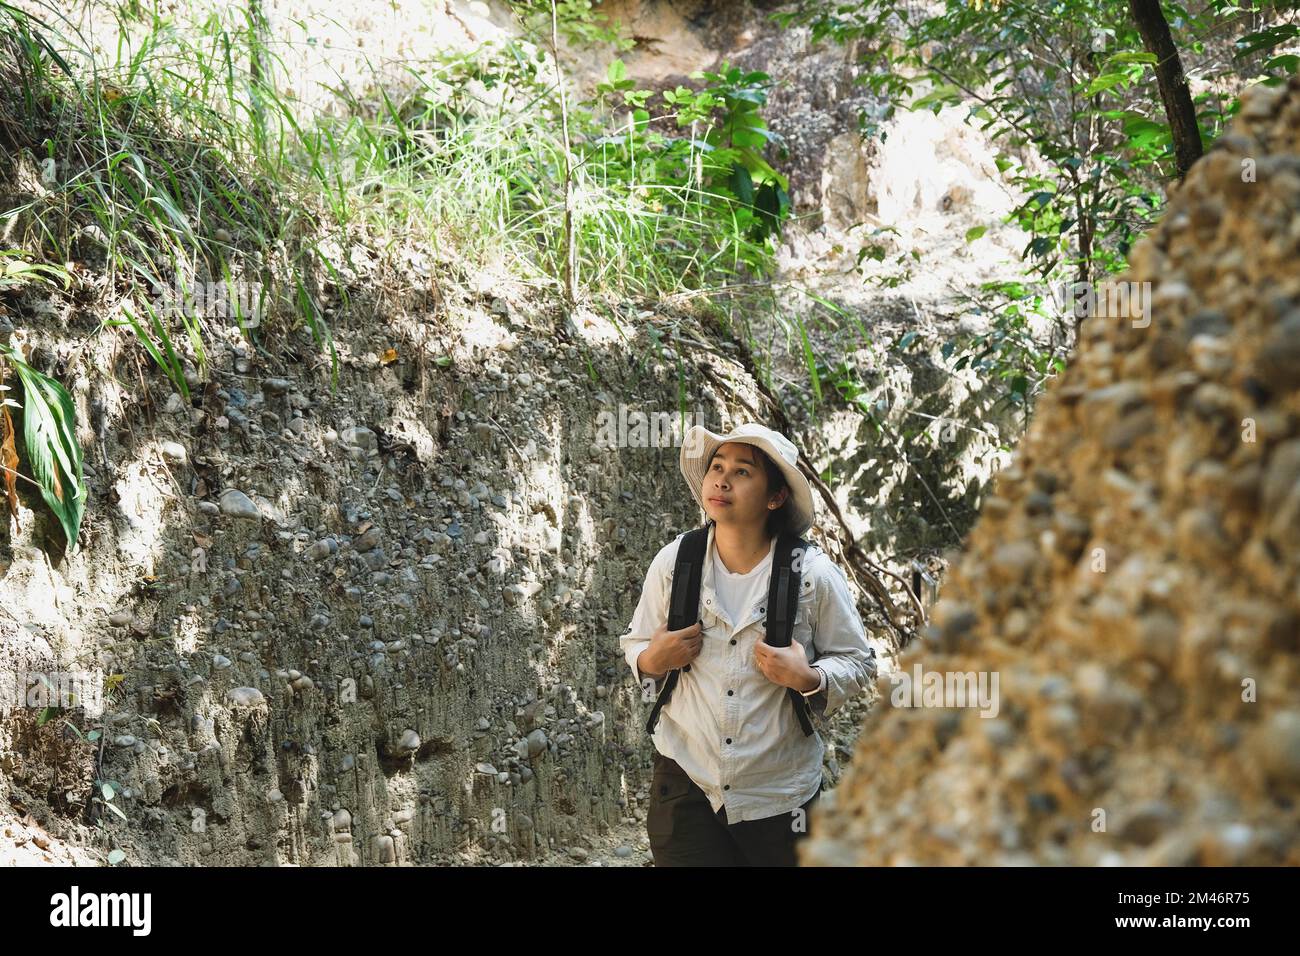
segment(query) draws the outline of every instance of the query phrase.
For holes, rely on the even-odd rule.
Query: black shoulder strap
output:
[[[705,526],[684,534],[676,555],[667,624],[670,630],[678,630],[699,621],[699,602],[703,565],[706,554],[709,526]]]
[[[792,640],[793,623],[797,615],[803,562],[811,545],[805,540],[786,530],[778,538],[773,558],[768,597],[765,642],[772,646],[788,647]],[[806,698],[793,688],[787,688],[787,696],[791,701],[805,736],[810,736],[813,731]]]
[[[789,532],[783,532],[778,539],[773,557],[769,587],[766,643],[776,646],[789,646],[798,605],[803,560],[810,546],[808,542]],[[684,535],[676,555],[668,618],[668,629],[677,630],[699,621],[699,596],[709,528],[707,524]],[[691,669],[688,663],[682,669],[669,671],[647,722],[647,733],[653,734],[660,712],[669,699],[681,673]],[[813,733],[806,697],[792,688],[787,688],[787,695],[791,700],[805,737]]]
[[[699,604],[703,565],[706,554],[709,530],[709,523],[701,527],[688,532],[683,536],[676,552],[667,623],[669,630],[678,630],[699,621]],[[680,671],[675,669],[667,674],[661,691],[652,708],[646,727],[648,733],[653,734],[661,709],[667,702],[677,682]],[[682,670],[689,671],[691,665],[687,664]]]
[[[809,547],[808,542],[789,532],[783,532],[778,539],[773,557],[769,587],[766,644],[780,647],[789,646],[794,620],[797,613],[803,559]]]

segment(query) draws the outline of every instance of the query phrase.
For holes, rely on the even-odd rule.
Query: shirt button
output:
[[[732,690],[728,690],[727,692],[728,696],[730,696],[734,695],[734,691]]]
[[[724,790],[729,790],[730,788],[730,786],[728,785],[724,785]]]
[[[724,741],[728,744],[731,744],[732,742],[732,738],[726,738],[726,741]]]
[[[737,642],[734,638],[730,640],[730,644],[734,646]]]

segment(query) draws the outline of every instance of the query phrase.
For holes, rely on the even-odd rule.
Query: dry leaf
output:
[[[4,485],[9,509],[15,525],[15,530],[18,530],[18,501],[16,489],[17,470],[19,463],[14,440],[14,428],[8,405],[0,406],[0,463],[3,467]],[[0,384],[3,384],[4,372],[0,367]],[[0,393],[0,402],[4,399]]]
[[[202,548],[210,548],[213,540],[210,536],[194,531],[192,533],[195,544]]]
[[[398,354],[396,350],[392,348],[388,348],[384,352],[381,358],[381,364],[386,365],[392,364],[398,360]]]
[[[363,534],[373,526],[373,522],[369,521],[364,521],[357,529],[355,533],[358,535]]]

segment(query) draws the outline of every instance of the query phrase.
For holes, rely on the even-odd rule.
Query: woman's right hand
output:
[[[702,648],[703,640],[701,623],[697,622],[679,630],[668,630],[666,623],[651,635],[651,643],[640,655],[636,661],[643,676],[658,680],[671,670],[678,669],[691,662],[698,656]]]

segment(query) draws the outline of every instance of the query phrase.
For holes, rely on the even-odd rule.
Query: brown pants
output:
[[[808,836],[812,805],[817,801],[821,788],[803,805],[801,818],[790,812],[756,820],[727,824],[725,806],[714,813],[707,796],[676,762],[656,752],[646,822],[651,851],[656,866],[797,866],[795,842]],[[803,826],[795,826],[800,818]]]

